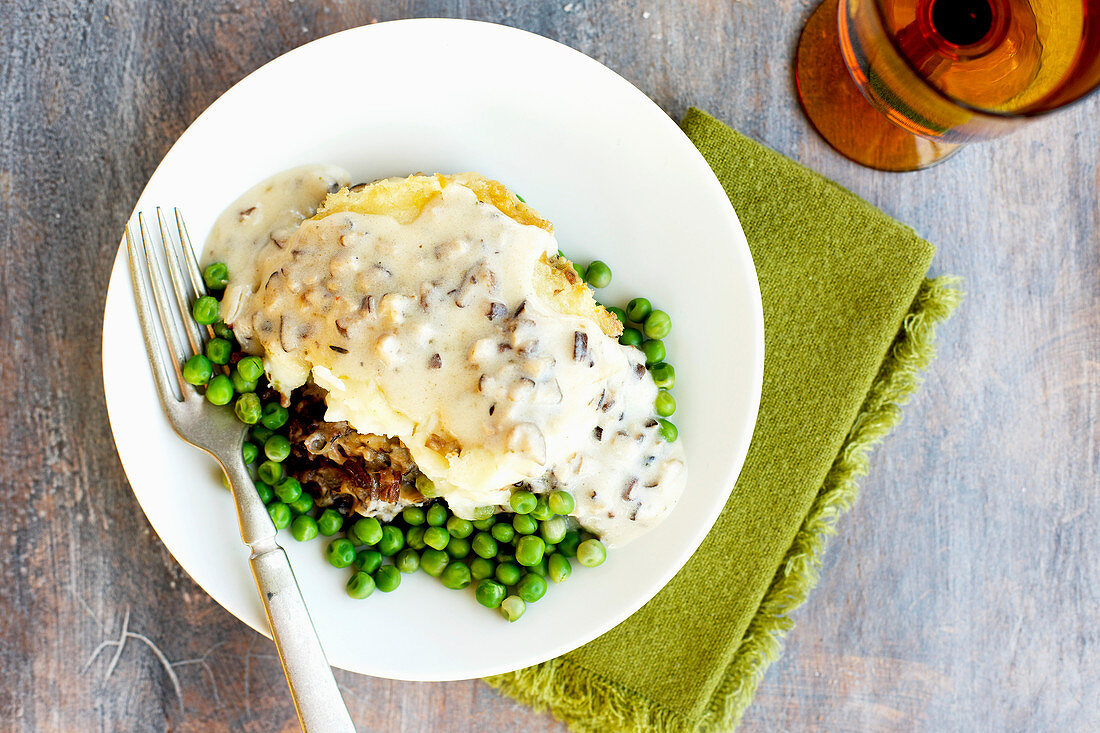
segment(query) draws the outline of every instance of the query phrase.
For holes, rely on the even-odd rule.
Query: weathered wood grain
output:
[[[1092,99],[1002,141],[968,149],[941,166],[915,175],[864,171],[829,151],[801,117],[792,91],[790,54],[812,2],[628,2],[230,2],[147,3],[8,0],[0,11],[0,391],[0,492],[6,509],[0,568],[0,721],[10,730],[295,730],[295,721],[272,646],[217,606],[191,582],[156,539],[127,487],[108,431],[100,381],[99,336],[103,294],[121,226],[146,179],[178,134],[220,93],[260,64],[310,39],[363,23],[413,16],[475,17],[530,29],[591,54],[635,83],[675,117],[693,103],[848,187],[941,245],[934,272],[964,274],[971,295],[942,340],[941,356],[899,430],[877,455],[860,504],[842,523],[819,587],[745,719],[745,730],[1085,730],[1100,727],[1100,427],[1100,163],[1100,98]],[[338,678],[362,730],[559,730],[554,721],[501,698],[481,683],[421,684],[390,682],[339,672]]]

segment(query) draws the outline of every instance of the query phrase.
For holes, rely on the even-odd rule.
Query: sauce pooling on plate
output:
[[[607,336],[593,317],[569,312],[536,282],[558,253],[554,235],[540,227],[518,222],[456,180],[445,181],[415,215],[333,210],[311,218],[326,194],[349,181],[346,173],[335,168],[315,167],[290,170],[254,187],[220,217],[208,241],[204,260],[227,262],[231,276],[222,301],[223,316],[247,351],[262,354],[271,384],[285,395],[310,380],[326,390],[327,422],[347,421],[359,432],[398,437],[456,514],[471,517],[478,506],[506,505],[516,483],[541,491],[565,489],[576,497],[575,518],[609,545],[624,543],[656,524],[672,510],[686,483],[682,443],[663,440],[652,408],[657,391],[640,352]]]

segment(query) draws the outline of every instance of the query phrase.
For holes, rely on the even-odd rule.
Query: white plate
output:
[[[656,594],[697,548],[719,513],[743,463],[756,418],[763,368],[763,319],[756,275],[741,227],[714,174],[674,122],[640,91],[598,62],[553,41],[502,25],[433,19],[392,22],[356,28],[314,41],[265,65],[226,92],[187,129],[161,162],[138,201],[134,212],[180,206],[198,250],[218,213],[251,185],[278,171],[306,163],[336,163],[361,180],[411,173],[477,171],[508,184],[554,223],[562,250],[581,263],[597,257],[612,265],[615,284],[598,295],[611,304],[644,294],[671,314],[675,325],[667,346],[677,370],[675,419],[687,448],[690,487],[671,516],[654,531],[611,554],[598,569],[580,568],[512,625],[476,603],[471,592],[451,592],[423,573],[405,577],[399,591],[356,602],[344,594],[348,571],[334,569],[323,558],[324,540],[301,544],[280,532],[331,664],[348,670],[402,680],[448,680],[478,677],[524,667],[566,653],[614,627]],[[213,460],[175,437],[157,403],[140,336],[123,250],[119,249],[106,301],[103,336],[104,385],[115,442],[134,493],[160,538],[191,577],[222,606],[261,633],[269,634],[239,535],[233,506]]]

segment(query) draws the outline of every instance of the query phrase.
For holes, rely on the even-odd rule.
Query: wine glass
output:
[[[1100,86],[1100,0],[824,0],[809,19],[800,37],[795,66],[798,95],[807,117],[829,144],[851,160],[873,168],[894,171],[916,170],[942,161],[964,143],[1000,136],[1033,118],[1076,101]]]

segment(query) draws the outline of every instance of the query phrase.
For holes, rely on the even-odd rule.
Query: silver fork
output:
[[[236,505],[242,539],[251,549],[250,563],[302,728],[309,733],[355,730],[311,621],[284,549],[276,542],[276,530],[245,466],[241,449],[247,429],[228,408],[215,406],[183,379],[181,365],[191,354],[200,353],[211,331],[205,331],[191,318],[189,304],[206,292],[180,211],[174,210],[179,240],[173,240],[159,206],[157,210],[163,263],[148,232],[142,213],[138,217],[142,245],[137,247],[128,222],[125,233],[137,309],[158,395],[173,428],[184,440],[212,454],[226,473]]]

